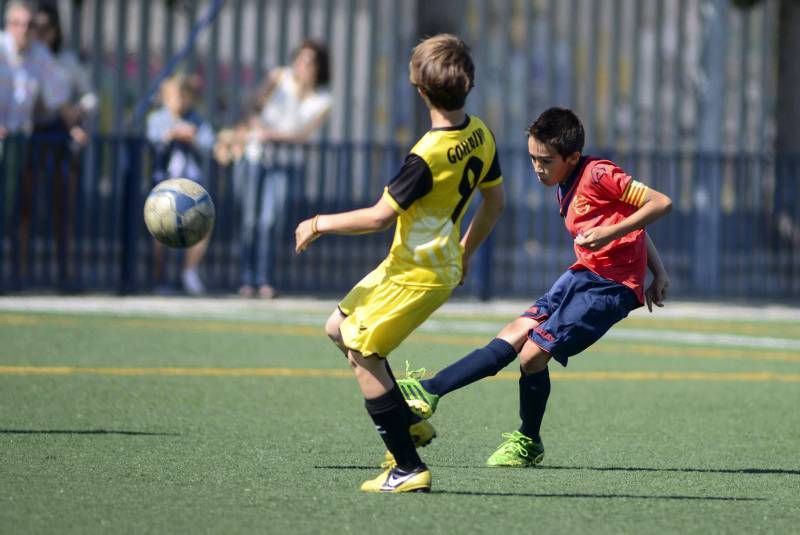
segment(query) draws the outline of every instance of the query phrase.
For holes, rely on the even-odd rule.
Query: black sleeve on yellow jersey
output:
[[[502,176],[499,161],[497,150],[495,150],[494,156],[490,167],[486,174],[481,183],[488,183],[493,181],[497,179]]]
[[[388,192],[399,206],[404,210],[408,209],[414,201],[422,197],[432,190],[433,184],[433,179],[431,171],[427,164],[422,158],[417,155],[412,153],[407,156],[402,167],[398,172],[389,182],[387,186]]]

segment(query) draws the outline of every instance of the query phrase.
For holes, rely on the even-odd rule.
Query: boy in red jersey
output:
[[[528,147],[533,167],[539,181],[547,187],[556,186],[561,215],[574,241],[576,260],[551,288],[519,317],[504,327],[488,345],[473,352],[426,380],[413,376],[397,381],[411,409],[426,419],[432,415],[441,396],[480,379],[495,374],[519,356],[521,372],[519,388],[521,426],[517,431],[502,434],[505,440],[489,458],[486,465],[520,467],[536,465],[545,457],[540,428],[550,390],[548,363],[552,357],[565,367],[570,357],[577,355],[598,340],[613,325],[644,304],[652,311],[652,305],[663,306],[669,280],[656,248],[643,227],[670,212],[671,199],[635,180],[612,162],[583,155],[584,131],[581,122],[572,111],[562,108],[549,108],[528,129]],[[654,279],[645,291],[645,272],[649,267]]]

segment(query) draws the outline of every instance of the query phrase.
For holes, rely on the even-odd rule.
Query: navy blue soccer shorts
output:
[[[621,284],[602,277],[589,270],[573,271],[568,269],[553,285],[550,290],[541,297],[520,316],[535,319],[539,324],[527,334],[529,339],[546,351],[563,366],[567,366],[569,357],[579,354],[603,336],[614,324],[628,316],[629,312],[642,305],[633,290]]]

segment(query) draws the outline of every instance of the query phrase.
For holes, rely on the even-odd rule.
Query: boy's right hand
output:
[[[645,293],[645,302],[650,313],[653,310],[652,305],[654,304],[658,307],[664,307],[663,302],[666,297],[666,293],[670,283],[669,278],[665,275],[658,276],[655,276]]]
[[[299,223],[295,230],[296,244],[295,250],[296,254],[303,252],[310,244],[320,236],[320,234],[313,231],[313,218],[310,218]]]

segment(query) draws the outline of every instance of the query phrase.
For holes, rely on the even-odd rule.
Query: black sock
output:
[[[403,470],[410,471],[424,465],[418,455],[409,431],[408,409],[404,399],[396,385],[392,390],[377,398],[371,399],[365,399],[365,406],[387,448],[394,456],[398,467]]]
[[[407,409],[408,416],[409,420],[409,425],[412,425],[422,420],[422,418],[411,411],[407,404],[405,402],[404,405]],[[388,360],[384,360],[385,365],[386,369],[394,384],[397,385],[397,381],[389,364]]]
[[[551,387],[549,375],[549,368],[545,367],[544,369],[536,373],[528,375],[522,373],[519,382],[520,416],[522,423],[519,431],[537,442],[541,442],[540,429]]]
[[[494,375],[505,367],[515,359],[517,354],[514,348],[504,340],[496,338],[484,347],[473,351],[461,359],[442,370],[430,379],[421,381],[422,386],[429,392],[441,396],[485,377]]]

